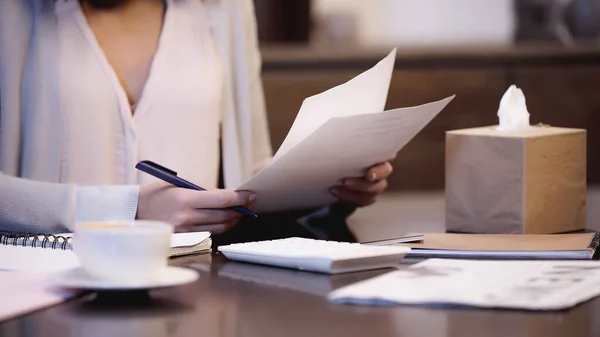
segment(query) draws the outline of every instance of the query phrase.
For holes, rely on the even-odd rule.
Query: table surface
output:
[[[91,294],[64,304],[5,322],[0,323],[0,336],[7,337],[25,336],[29,337],[48,336],[157,336],[255,336],[259,337],[282,336],[425,336],[429,337],[474,336],[548,337],[555,336],[600,336],[600,299],[589,301],[566,311],[541,313],[504,310],[452,309],[413,306],[379,307],[340,305],[327,302],[325,295],[333,289],[390,271],[381,270],[332,276],[232,262],[228,262],[223,256],[206,254],[172,260],[172,264],[197,269],[201,278],[195,283],[172,288],[139,293],[119,293]]]

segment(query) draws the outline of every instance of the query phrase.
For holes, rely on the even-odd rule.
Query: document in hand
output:
[[[430,259],[423,262],[365,281],[341,288],[330,293],[328,297],[332,302],[372,305],[389,305],[408,304],[469,306],[489,308],[503,308],[527,310],[560,310],[572,307],[580,303],[600,295],[600,262],[592,261],[475,261]]]
[[[328,189],[345,177],[362,176],[368,167],[384,161],[394,156],[454,98],[454,96],[435,102],[419,106],[384,111],[396,54],[395,48],[390,54],[372,68],[343,84],[317,95],[305,99],[295,120],[283,143],[269,164],[238,189],[255,191],[258,197],[255,206],[256,212],[271,212],[324,206],[334,201]]]

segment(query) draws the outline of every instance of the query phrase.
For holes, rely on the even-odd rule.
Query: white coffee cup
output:
[[[154,278],[161,274],[167,266],[171,235],[173,231],[172,226],[165,222],[136,220],[131,222],[94,222],[80,223],[76,225],[73,241],[73,249],[80,260],[84,269],[90,276],[111,281],[136,281]]]

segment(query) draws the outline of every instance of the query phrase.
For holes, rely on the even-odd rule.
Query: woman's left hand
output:
[[[340,184],[332,187],[331,194],[341,201],[347,202],[362,207],[375,203],[379,195],[386,189],[388,184],[387,179],[393,170],[392,161],[396,158],[393,158],[385,162],[375,165],[368,169],[364,177],[356,178],[344,178]]]

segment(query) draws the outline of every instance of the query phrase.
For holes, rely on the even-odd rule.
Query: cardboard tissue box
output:
[[[524,96],[520,90],[512,85],[501,101],[499,113],[500,125],[450,131],[446,132],[446,230],[454,232],[493,233],[520,233],[524,234],[545,233],[558,233],[584,229],[586,209],[586,130],[554,127],[544,125],[530,126]]]

